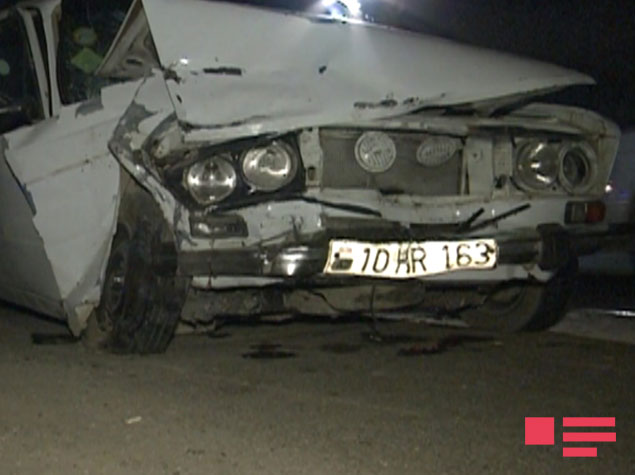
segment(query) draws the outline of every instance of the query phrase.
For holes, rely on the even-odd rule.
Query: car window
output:
[[[58,46],[58,69],[61,99],[63,103],[68,104],[86,100],[99,94],[101,88],[111,84],[113,80],[95,76],[95,72],[103,60],[120,27],[124,20],[132,0],[113,0],[106,2],[102,0],[62,0],[62,12],[59,28],[60,40]]]
[[[43,114],[37,81],[28,40],[21,17],[15,12],[5,12],[4,14],[0,13],[0,132],[5,132],[36,121],[43,118]]]

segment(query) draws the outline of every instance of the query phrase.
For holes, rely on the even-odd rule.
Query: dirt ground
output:
[[[178,336],[166,354],[148,357],[125,357],[94,353],[79,344],[37,336],[63,334],[65,327],[38,319],[13,308],[0,306],[0,472],[4,474],[145,473],[188,474],[354,474],[599,473],[628,474],[635,466],[635,399],[633,395],[635,344],[623,335],[633,335],[634,319],[612,320],[599,337],[622,336],[623,343],[598,338],[593,332],[607,316],[577,312],[559,331],[587,335],[583,338],[554,332],[511,336],[489,335],[411,323],[381,323],[375,335],[366,322],[295,322],[283,325],[227,326],[214,336]],[[617,443],[599,443],[596,459],[563,459],[562,416],[616,416]],[[524,417],[555,416],[555,446],[524,446]]]

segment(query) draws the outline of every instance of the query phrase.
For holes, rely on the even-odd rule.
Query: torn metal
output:
[[[462,270],[378,290],[376,311],[420,303],[422,287],[440,286],[439,302],[457,296],[446,289],[460,283],[474,290],[480,285],[512,280],[548,281],[573,251],[565,232],[587,232],[586,222],[570,222],[603,193],[619,140],[617,127],[594,113],[572,107],[538,104],[515,108],[512,104],[562,87],[593,82],[589,77],[566,69],[389,28],[347,22],[317,22],[302,16],[216,2],[153,0],[136,0],[96,73],[119,80],[84,102],[63,105],[55,69],[55,12],[60,0],[41,0],[48,49],[36,57],[39,78],[50,81],[50,109],[40,121],[5,133],[0,140],[0,200],[9,211],[0,221],[0,297],[68,321],[77,335],[100,301],[104,276],[118,222],[125,183],[133,182],[147,190],[158,205],[178,255],[178,274],[190,280],[195,302],[183,312],[194,325],[216,315],[288,312],[311,308],[325,315],[364,310],[376,285],[326,274],[324,265],[330,239],[372,240],[380,243],[479,238],[497,240],[497,267],[486,270]],[[552,147],[559,162],[551,185],[536,190],[518,185],[519,152],[526,142]],[[289,161],[275,172],[288,173],[280,187],[263,187],[249,180],[245,164],[248,153],[264,155],[274,143]],[[564,153],[580,144],[593,153],[592,174],[582,191],[561,186]],[[235,189],[218,201],[205,201],[194,195],[187,178],[194,167],[212,163],[190,182],[200,184],[224,166]],[[364,155],[364,137],[384,147]],[[226,292],[211,304],[198,297]],[[265,298],[273,287],[281,291],[277,301]],[[44,66],[43,53],[49,55],[50,72]],[[31,49],[42,47],[33,35]],[[174,33],[174,24],[189,26]],[[473,291],[473,303],[483,296]]]
[[[191,140],[222,140],[321,125],[399,116],[419,109],[455,105],[470,105],[477,110],[482,103],[488,110],[535,95],[576,84],[590,84],[594,81],[587,76],[564,68],[459,44],[446,40],[373,25],[341,22],[315,22],[304,16],[217,2],[155,0],[139,2],[133,8],[101,71],[106,74],[125,64],[124,59],[134,44],[142,44],[148,29],[141,26],[146,18],[179,120],[191,128]],[[174,24],[189,26],[174,35]]]

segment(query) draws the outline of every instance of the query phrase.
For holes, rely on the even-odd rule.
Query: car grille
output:
[[[355,144],[365,130],[345,129],[321,129],[320,140],[324,156],[322,175],[322,186],[337,189],[374,189],[389,194],[405,194],[429,196],[452,196],[460,194],[460,181],[462,160],[460,151],[442,165],[427,167],[418,163],[416,157],[418,147],[428,135],[419,133],[385,131],[395,143],[397,154],[395,162],[389,170],[381,173],[372,173],[365,170],[359,165],[355,157]]]

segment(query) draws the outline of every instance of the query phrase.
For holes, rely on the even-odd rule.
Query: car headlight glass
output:
[[[561,159],[560,180],[561,184],[565,190],[571,193],[577,193],[586,191],[593,185],[597,174],[597,156],[594,151],[588,144],[583,143],[581,144],[566,145],[560,152]]]
[[[260,191],[275,191],[289,184],[295,177],[298,167],[297,159],[296,155],[291,147],[285,143],[280,141],[275,141],[265,146],[253,148],[244,153],[242,160],[242,169],[244,177],[247,183],[253,188]]]
[[[209,158],[196,162],[187,169],[184,176],[184,182],[192,197],[201,205],[209,205],[221,201],[230,195],[235,189],[237,185],[237,174],[231,162],[231,158],[226,155],[216,155]]]
[[[544,142],[530,142],[521,146],[517,154],[516,169],[515,175],[518,179],[518,183],[521,187],[533,190],[542,190],[550,187],[557,181],[560,170],[560,160],[558,150],[549,144]]]

